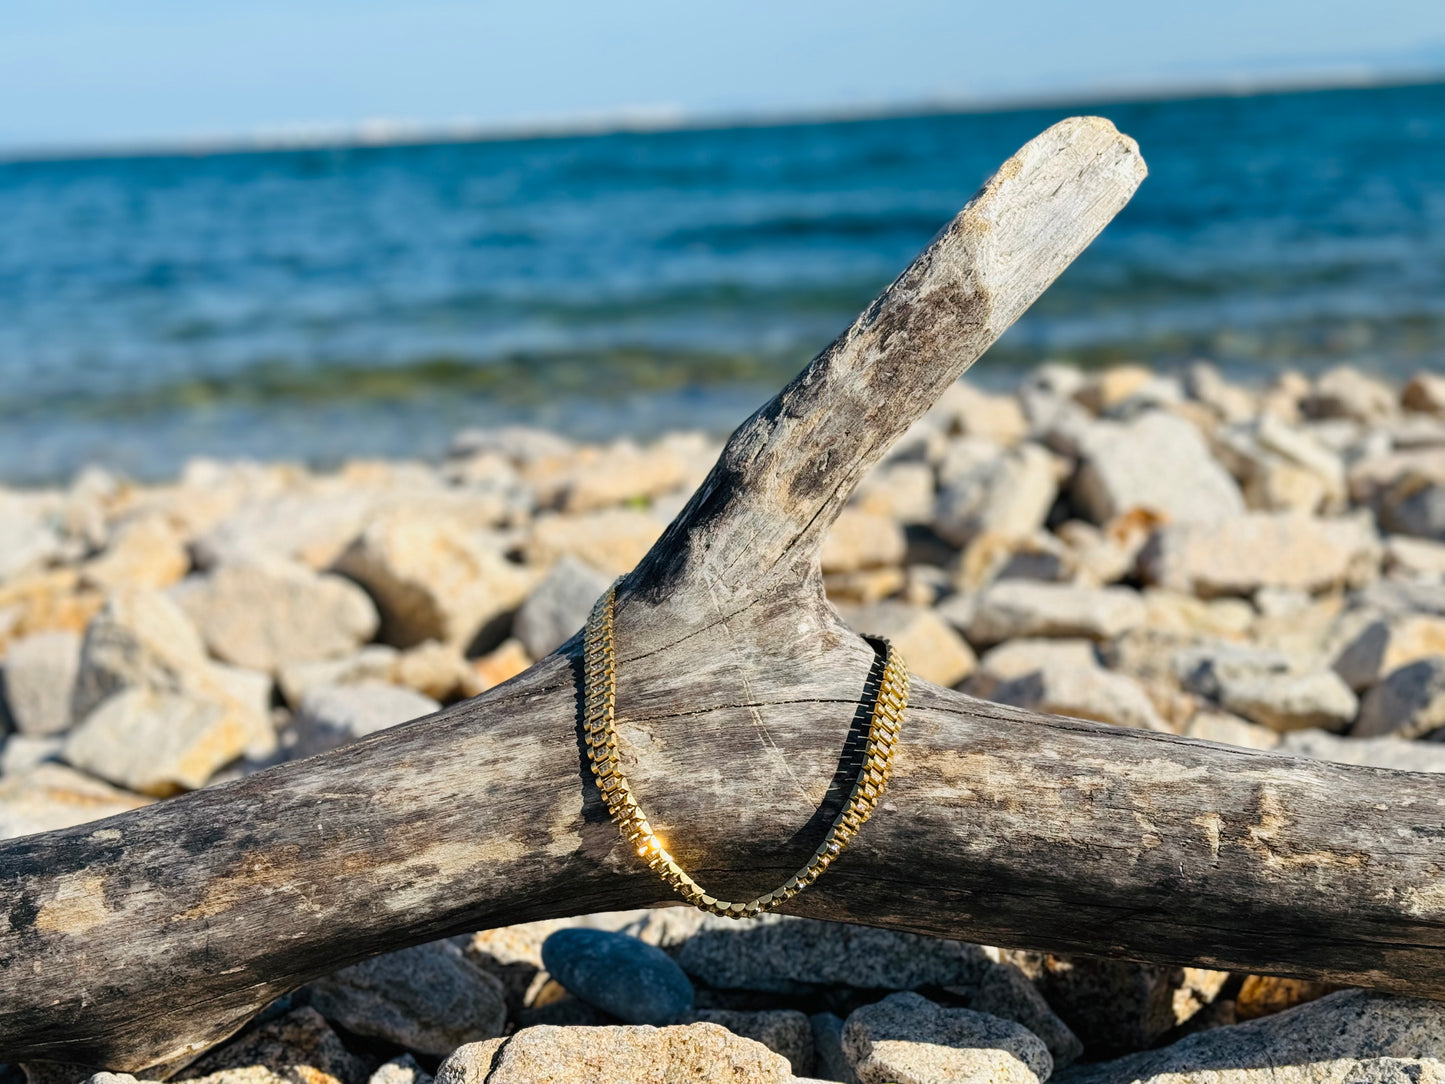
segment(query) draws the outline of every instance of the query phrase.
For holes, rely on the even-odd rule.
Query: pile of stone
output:
[[[1131,365],[1092,373],[1048,363],[1006,395],[957,383],[861,486],[829,537],[822,558],[828,595],[856,628],[891,636],[919,677],[1020,707],[1305,756],[1412,770],[1445,770],[1445,626],[1445,377],[1422,372],[1400,389],[1350,368],[1244,388],[1204,363],[1170,375]],[[570,638],[603,588],[644,554],[711,466],[720,443],[694,433],[590,447],[533,429],[459,434],[443,463],[355,462],[328,474],[284,464],[189,462],[174,482],[142,486],[90,468],[62,488],[0,494],[0,838],[77,824],[343,744],[504,682]],[[385,1073],[418,1073],[450,1054],[444,1073],[504,1082],[574,1044],[652,1063],[734,1065],[732,1079],[770,1079],[781,1070],[736,1035],[801,1052],[799,1016],[785,1027],[736,1014],[797,1012],[815,1034],[830,1013],[845,1057],[816,1050],[788,1071],[868,1080],[1043,1079],[1080,1054],[1044,1024],[980,1006],[965,979],[861,982],[802,967],[775,990],[698,971],[686,945],[724,936],[705,929],[666,947],[687,974],[697,1016],[619,1026],[593,998],[514,989],[516,966],[479,967],[476,948],[430,946],[413,964],[509,983],[505,1014],[459,998],[473,1030],[423,1018],[437,1006],[418,1003],[414,1023],[447,1038],[385,1037],[419,1061]],[[992,956],[991,965],[1015,968],[1082,1042],[1086,1058],[1138,1053],[1192,1022],[1214,1029],[1171,1046],[1198,1069],[1226,1064],[1207,1036],[1246,1028],[1256,1046],[1310,1012],[1399,1013],[1407,1003],[1345,993],[1257,1024],[1221,1027],[1254,977],[1224,976],[1212,992],[1127,964],[1127,978],[1094,980],[1093,962]],[[334,1056],[361,1057],[354,1036],[374,1034],[342,1016],[322,983],[256,1042],[338,1028]],[[1016,1068],[931,1068],[888,1052],[919,1044],[943,1051],[1006,1051]],[[405,997],[401,955],[361,968],[378,999]],[[1151,1079],[1187,1069],[1152,1054],[1112,1079]],[[1168,1019],[1128,998],[1183,999],[1197,1011]],[[1059,991],[1076,981],[1104,984],[1071,1015]],[[1144,1014],[1159,1018],[1125,1041],[1093,1038]],[[931,958],[984,951],[929,941]]]
[[[1377,1084],[1437,1080],[1445,1060],[1445,1004],[1222,972],[1023,954],[859,926],[773,916],[734,922],[676,908],[534,923],[411,948],[352,966],[290,995],[234,1039],[181,1071],[178,1078],[214,1084],[588,1084],[605,1080],[642,1084],[807,1084],[811,1081],[928,1084],[1188,1084]],[[103,1073],[90,1084],[134,1084],[134,1077]]]

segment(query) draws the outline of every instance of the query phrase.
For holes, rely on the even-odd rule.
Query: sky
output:
[[[1445,3],[1435,0],[1248,0],[1020,0],[985,4],[951,0],[730,0],[716,5],[670,0],[470,0],[245,0],[5,0],[0,5],[0,149],[36,150],[459,126],[506,126],[626,117],[652,124],[684,119],[867,110],[1145,93],[1179,88],[1395,78],[1445,70]]]

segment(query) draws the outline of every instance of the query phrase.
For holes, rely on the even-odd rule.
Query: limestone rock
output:
[[[1082,385],[1073,395],[1074,400],[1094,414],[1104,414],[1128,400],[1148,385],[1154,378],[1154,372],[1146,366],[1134,364],[1124,364],[1113,366],[1087,375]]]
[[[356,1034],[385,1040],[419,1053],[443,1057],[464,1043],[479,1041],[501,1035],[507,1018],[502,983],[467,958],[460,948],[448,941],[438,941],[382,955],[351,966],[310,984],[310,1004],[329,1020]]]
[[[1360,991],[1343,991],[1265,1018],[1197,1033],[1163,1049],[1144,1052],[1103,1064],[1077,1067],[1058,1079],[1060,1084],[1366,1084],[1393,1084],[1440,1079],[1445,1070],[1445,1004]]]
[[[379,617],[368,595],[352,582],[336,575],[318,574],[298,563],[274,559],[226,563],[207,575],[188,578],[172,594],[195,625],[212,655],[239,666],[275,673],[284,666],[342,657],[370,639],[378,628]]]
[[[82,644],[73,705],[74,718],[82,719],[111,694],[130,688],[145,688],[160,691],[214,691],[214,675],[199,634],[179,606],[168,595],[144,589],[125,589],[112,594],[88,628]]]
[[[1227,680],[1221,684],[1219,700],[1223,707],[1254,722],[1280,732],[1315,727],[1330,730],[1342,730],[1355,720],[1359,701],[1334,671],[1316,670],[1302,673],[1262,674]]]
[[[821,986],[845,986],[866,989],[905,990],[925,986],[969,985],[993,963],[978,946],[889,930],[770,914],[742,920],[708,917],[696,932],[678,947],[674,957],[688,974],[711,988],[789,993],[805,992]]]
[[[25,572],[38,569],[59,557],[63,550],[62,539],[33,504],[16,495],[0,491],[0,581],[8,580]]]
[[[151,800],[116,788],[58,763],[41,763],[22,773],[0,777],[0,838],[10,838],[54,830],[114,815],[146,804]]]
[[[690,474],[686,459],[664,441],[643,450],[630,440],[620,440],[608,446],[581,449],[573,455],[565,474],[555,482],[560,508],[569,513],[588,512],[614,505],[655,497],[684,485]]]
[[[1445,417],[1445,376],[1427,371],[1423,371],[1415,374],[1405,386],[1401,394],[1401,403],[1405,409]]]
[[[961,636],[932,610],[899,602],[881,602],[847,614],[850,624],[862,634],[880,636],[889,639],[907,662],[911,673],[945,687],[952,687],[969,676],[976,664],[974,653]]]
[[[795,1076],[805,1076],[814,1070],[814,1039],[812,1026],[807,1016],[795,1010],[767,1010],[757,1011],[714,1009],[700,1009],[693,1014],[694,1020],[719,1024],[735,1034],[755,1041],[787,1059]]]
[[[1053,667],[1083,668],[1098,667],[1099,661],[1094,641],[1078,638],[1021,638],[1002,642],[990,649],[981,657],[977,671],[968,684],[968,693],[986,699],[993,699],[994,690],[1001,684],[1021,678],[1042,669]]]
[[[1286,587],[1308,592],[1364,584],[1377,573],[1382,550],[1372,525],[1358,518],[1314,518],[1288,513],[1250,513],[1242,516],[1168,525],[1159,531],[1141,555],[1141,566],[1149,582],[1198,596],[1250,595],[1265,587]]]
[[[1248,748],[1265,750],[1274,749],[1282,743],[1282,736],[1279,732],[1224,712],[1207,710],[1196,713],[1190,720],[1182,732],[1185,737]],[[1294,734],[1324,733],[1308,730],[1294,732]]]
[[[970,643],[983,648],[1006,640],[1030,637],[1080,637],[1106,640],[1144,622],[1145,607],[1137,593],[1125,588],[1093,588],[1013,580],[994,583],[973,601],[969,612],[947,604],[940,608],[946,618],[964,617],[961,628]]]
[[[1340,731],[1355,719],[1359,701],[1334,671],[1311,667],[1308,662],[1280,653],[1245,645],[1220,643],[1203,645],[1178,652],[1174,659],[1175,671],[1183,687],[1214,700],[1229,711],[1279,732],[1314,727]]]
[[[564,556],[552,568],[520,607],[513,622],[513,634],[522,644],[531,658],[540,659],[548,655],[583,627],[596,600],[605,592],[612,582],[608,576],[570,556]]]
[[[1331,369],[1319,377],[1310,393],[1300,402],[1304,413],[1313,418],[1345,418],[1368,423],[1391,418],[1398,410],[1396,396],[1388,385],[1353,368],[1341,366]]]
[[[1042,527],[1057,495],[1057,471],[1053,455],[1038,444],[1025,443],[1013,450],[954,477],[938,492],[933,519],[934,530],[942,537],[956,545],[963,546],[981,533],[988,532],[1015,537],[1028,535]]]
[[[369,1075],[366,1063],[348,1051],[320,1014],[312,1007],[295,1009],[281,1018],[243,1032],[229,1043],[207,1052],[172,1079],[199,1080],[228,1071],[232,1073],[258,1066],[268,1071],[271,1077],[251,1077],[252,1084],[364,1084]],[[227,1084],[222,1081],[211,1081],[207,1084]]]
[[[838,573],[901,564],[906,550],[906,540],[901,526],[890,517],[868,513],[852,507],[844,509],[830,530],[822,548],[820,559],[823,573]]]
[[[526,544],[528,562],[547,567],[568,554],[612,577],[630,571],[642,558],[665,529],[665,522],[652,514],[634,509],[618,508],[576,515],[555,515],[539,517],[533,524]]]
[[[751,1040],[737,1036],[717,1024],[701,1023],[660,1028],[643,1025],[608,1027],[528,1027],[507,1038],[462,1046],[442,1063],[436,1077],[437,1084],[594,1084],[599,1081],[656,1084],[790,1084],[792,1077],[786,1059]]]
[[[604,930],[573,927],[556,931],[542,944],[542,958],[548,972],[573,995],[630,1024],[666,1025],[679,1020],[693,1009],[693,988],[685,973],[665,952],[628,935]]]
[[[14,727],[19,733],[30,736],[55,735],[69,728],[72,721],[71,706],[80,663],[80,637],[69,630],[39,633],[14,641],[3,659],[3,677],[0,682],[4,695],[4,706]]]
[[[277,683],[288,706],[294,710],[298,709],[307,691],[325,686],[357,684],[363,682],[389,682],[395,674],[400,654],[396,649],[386,645],[371,644],[350,655],[337,659],[285,665],[280,671]]]
[[[474,667],[463,655],[456,645],[430,640],[398,654],[390,673],[393,682],[439,702],[445,702],[477,695],[484,687]]]
[[[376,732],[435,712],[441,707],[437,702],[409,689],[374,681],[363,681],[355,684],[316,687],[308,691],[302,698],[294,725],[297,735],[296,756],[309,756],[346,744]]]
[[[82,582],[103,590],[125,587],[141,587],[160,590],[179,582],[189,569],[191,563],[184,539],[165,516],[151,513],[126,522],[114,531],[102,553],[81,568]]]
[[[1399,738],[1418,738],[1445,726],[1445,657],[1432,656],[1396,669],[1366,694],[1362,702],[1358,720],[1350,732],[1353,738],[1366,738],[1389,734]]]
[[[1073,500],[1089,519],[1100,524],[1134,508],[1144,508],[1163,515],[1169,522],[1210,521],[1243,513],[1244,501],[1235,480],[1212,458],[1199,432],[1185,420],[1155,410],[1127,423],[1099,422],[1084,432],[1080,447],[1082,462],[1073,483]]]
[[[1130,676],[1105,670],[1095,665],[1086,666],[1046,663],[1034,671],[1000,684],[993,690],[991,698],[998,702],[1036,711],[1161,732],[1171,732],[1141,685]]]
[[[0,777],[22,774],[43,763],[60,760],[65,740],[64,734],[35,737],[12,733],[0,740]]]
[[[198,567],[205,570],[236,561],[275,559],[297,561],[317,571],[328,568],[365,527],[376,506],[375,494],[347,487],[329,491],[290,493],[269,492],[253,494],[250,498],[237,502],[203,531],[192,546]]]
[[[1021,1024],[1043,1041],[1053,1060],[1055,1069],[1060,1069],[1074,1062],[1083,1052],[1083,1044],[1048,1004],[1036,985],[1012,962],[996,962],[983,971],[972,986],[951,986],[945,988],[948,993],[963,998],[965,1008]]]
[[[367,1084],[433,1084],[433,1076],[422,1069],[411,1055],[405,1054],[381,1065],[368,1079]]]
[[[203,787],[217,770],[242,756],[255,739],[254,719],[237,704],[203,699],[185,693],[156,691],[132,687],[105,700],[74,729],[63,748],[66,761],[78,768],[139,793],[163,797]]]
[[[1392,535],[1385,540],[1385,550],[1387,571],[1408,576],[1431,577],[1445,581],[1445,543],[1399,535]]]
[[[1017,399],[1010,395],[994,394],[982,391],[963,379],[947,388],[929,413],[943,421],[946,432],[971,437],[983,438],[1004,446],[1011,446],[1021,440],[1028,430],[1028,422]]]
[[[493,626],[512,613],[524,600],[532,584],[532,574],[508,560],[498,549],[486,544],[458,521],[440,516],[429,518],[391,512],[377,517],[338,559],[335,569],[363,585],[380,609],[382,639],[402,649],[433,639],[466,648],[491,634]]]
[[[908,1081],[912,1084],[954,1084],[959,1081],[989,1081],[995,1084],[1042,1084],[1052,1073],[1053,1061],[1041,1040],[1019,1024],[966,1009],[945,1009],[914,993],[896,993],[850,1014],[843,1032],[843,1048],[861,1084],[886,1084],[891,1081]]]
[[[1341,737],[1322,730],[1309,729],[1290,732],[1282,736],[1277,747],[1279,752],[1322,760],[1402,771],[1429,772],[1445,772],[1445,744],[1407,740],[1389,735],[1371,738]]]
[[[0,579],[0,652],[9,643],[24,636],[45,631],[67,631],[82,633],[106,601],[99,592],[81,586],[76,570],[63,568],[22,576],[8,581]]]
[[[1354,690],[1359,691],[1377,683],[1390,673],[1404,665],[1431,656],[1445,656],[1445,618],[1422,613],[1372,621],[1349,641],[1333,662],[1334,669]]]
[[[509,638],[490,652],[474,661],[473,666],[481,691],[499,685],[525,671],[533,664],[533,660],[520,641],[514,638]]]
[[[1247,389],[1228,383],[1214,366],[1204,362],[1195,362],[1184,371],[1184,389],[1190,397],[1210,408],[1225,423],[1235,423],[1247,420],[1258,413],[1254,395]]]
[[[867,476],[854,493],[852,505],[865,513],[884,516],[904,525],[929,523],[933,516],[935,493],[935,480],[933,468],[924,462],[904,460],[883,463]]]

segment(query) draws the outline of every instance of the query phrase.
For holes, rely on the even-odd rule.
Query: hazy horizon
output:
[[[970,10],[932,0],[900,0],[881,21],[871,4],[812,0],[779,9],[756,0],[741,0],[726,11],[678,11],[653,0],[637,0],[603,11],[561,0],[505,9],[435,0],[401,6],[376,2],[258,0],[244,9],[199,9],[170,0],[137,0],[120,13],[94,0],[60,0],[41,9],[0,8],[0,97],[13,107],[0,116],[0,153],[8,157],[204,145],[369,142],[536,131],[671,127],[736,120],[754,124],[799,117],[1004,109],[1020,105],[1432,80],[1445,77],[1445,6],[1420,0],[1381,0],[1368,23],[1359,23],[1353,4],[1286,0],[1262,8],[1240,0],[1162,14],[1146,0],[1105,0],[1084,10],[1052,0],[1021,0],[1009,9]]]

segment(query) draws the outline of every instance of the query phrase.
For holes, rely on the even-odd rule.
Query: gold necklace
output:
[[[864,762],[845,806],[810,861],[778,888],[748,902],[728,903],[707,893],[675,861],[656,836],[622,772],[618,756],[614,715],[616,695],[613,622],[616,586],[612,586],[596,603],[585,627],[585,725],[588,756],[597,785],[622,836],[635,847],[639,856],[676,892],[694,906],[717,915],[740,919],[772,910],[819,878],[868,819],[888,782],[894,749],[907,703],[910,676],[903,658],[888,643],[885,665],[872,712]]]

